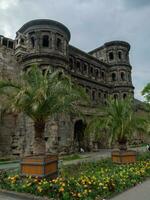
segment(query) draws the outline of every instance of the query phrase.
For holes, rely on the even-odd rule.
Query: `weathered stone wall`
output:
[[[123,98],[129,94],[133,94],[133,89],[131,75],[131,68],[129,60],[129,51],[130,47],[128,43],[124,42],[112,42],[104,44],[103,46],[88,53],[69,45],[70,36],[70,32],[63,24],[50,20],[33,20],[22,26],[17,33],[15,40],[13,40],[0,36],[0,78],[17,79],[21,71],[29,67],[33,64],[37,64],[44,71],[48,66],[53,71],[60,68],[65,70],[65,72],[71,75],[73,81],[84,88],[91,98],[92,103],[91,107],[82,106],[81,109],[85,115],[85,123],[88,123],[90,116],[92,116],[95,111],[96,106],[100,104],[104,105],[108,96],[113,94],[115,98]],[[0,150],[1,154],[22,155],[32,154],[32,146],[34,134],[33,121],[23,114],[16,115],[12,113],[8,113],[4,115],[3,122],[0,126]],[[79,149],[79,144],[75,140],[75,125],[77,121],[83,120],[81,117],[66,115],[62,114],[55,118],[48,119],[45,130],[45,137],[47,152],[58,152],[62,154],[71,153]],[[108,145],[108,139],[105,132],[98,142],[94,137],[89,138],[83,145],[89,147],[89,149],[104,147]]]
[[[16,137],[16,117],[14,114],[6,112],[7,113],[3,114],[2,115],[4,107],[1,105],[2,99],[0,101],[0,112],[2,116],[1,115],[0,126],[0,154],[8,154],[13,153],[14,149],[19,145],[15,142],[19,139],[17,138]],[[9,47],[8,44],[9,44],[9,40],[10,39],[2,37],[4,38],[0,38],[0,78],[6,79],[9,80],[15,79],[16,80],[19,73],[19,66],[15,59],[14,54],[14,49]],[[3,41],[5,41],[4,45],[3,42]]]

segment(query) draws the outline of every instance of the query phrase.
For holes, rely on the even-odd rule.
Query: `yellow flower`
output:
[[[42,192],[43,189],[40,187],[37,188],[39,192]]]
[[[88,191],[86,190],[88,189],[84,190],[85,195]]]
[[[64,188],[62,186],[59,190],[59,192],[64,192]]]
[[[100,181],[99,186],[103,186],[103,182],[102,184]]]
[[[35,178],[34,181],[34,183],[38,183],[38,179]]]
[[[65,183],[62,183],[63,188],[65,185]]]
[[[27,185],[28,187],[31,186],[31,183],[28,183]]]
[[[81,193],[78,193],[77,196],[80,197],[82,196]]]

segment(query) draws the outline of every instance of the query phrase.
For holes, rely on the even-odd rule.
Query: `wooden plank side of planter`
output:
[[[119,151],[116,151],[112,152],[112,160],[114,163],[123,164],[132,163],[136,162],[136,152],[134,151],[129,151],[123,152]]]
[[[44,177],[53,175],[57,176],[58,172],[58,157],[56,156],[52,156],[47,155],[49,156],[40,156],[34,157],[36,156],[31,157],[27,157],[23,158],[20,164],[20,167],[21,175],[30,176]]]

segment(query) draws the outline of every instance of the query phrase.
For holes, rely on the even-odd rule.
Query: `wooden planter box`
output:
[[[46,155],[42,156],[31,156],[25,157],[21,160],[20,167],[20,171],[22,176],[29,176],[41,178],[45,177],[56,178],[58,175],[58,156],[56,155]]]
[[[127,151],[121,151],[117,150],[119,151],[112,151],[112,155],[111,153],[113,163],[124,164],[132,163],[136,162],[136,155],[137,155],[136,151],[129,150]]]

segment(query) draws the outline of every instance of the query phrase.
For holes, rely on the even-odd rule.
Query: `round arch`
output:
[[[77,142],[79,147],[79,151],[81,147],[82,149],[84,145],[83,144],[84,138],[84,134],[86,126],[86,123],[81,119],[77,120],[76,119],[74,126],[74,138],[75,142]]]

